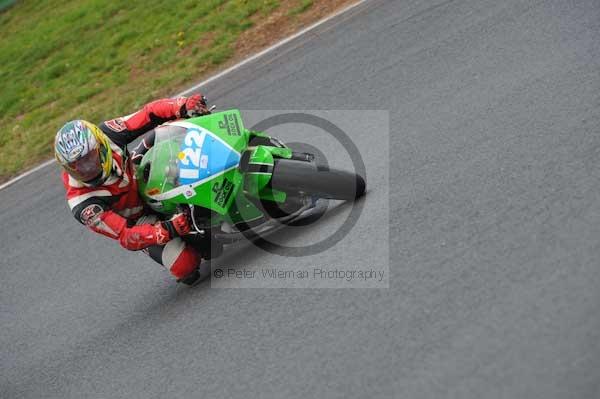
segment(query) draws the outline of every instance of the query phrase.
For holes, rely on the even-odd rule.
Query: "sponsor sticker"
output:
[[[208,155],[202,155],[200,159],[200,168],[202,169],[206,169],[208,165]]]
[[[229,136],[240,136],[241,132],[240,125],[237,116],[233,113],[229,114],[225,114],[223,117],[223,120],[219,121],[218,124],[219,128],[226,129]]]
[[[233,183],[226,178],[225,177],[221,183],[217,182],[213,185],[212,190],[215,194],[214,200],[217,205],[224,207],[227,203],[232,193],[233,189]]]
[[[105,122],[106,126],[107,126],[112,130],[116,132],[120,132],[126,130],[126,127],[123,118],[117,118]]]
[[[89,225],[93,223],[95,218],[101,213],[104,211],[102,207],[100,205],[96,204],[91,204],[84,208],[81,213],[80,216],[81,221],[86,225]]]
[[[189,186],[191,187],[187,187],[184,191],[183,194],[186,199],[189,199],[195,196],[196,194],[196,193],[193,187]]]

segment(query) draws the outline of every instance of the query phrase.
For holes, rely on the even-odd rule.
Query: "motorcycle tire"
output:
[[[325,170],[320,170],[314,163],[295,160],[283,159],[277,159],[274,164],[271,182],[271,188],[289,193],[303,193],[307,195],[313,195],[323,198],[338,200],[345,200],[352,201],[364,195],[366,186],[364,178],[357,174],[345,171],[328,168]]]

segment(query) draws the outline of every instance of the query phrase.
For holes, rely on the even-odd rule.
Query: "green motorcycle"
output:
[[[240,111],[234,109],[184,120],[169,122],[155,128],[155,144],[144,156],[136,170],[139,191],[146,204],[156,212],[168,215],[184,210],[189,213],[193,226],[192,234],[184,238],[189,241],[210,242],[213,249],[246,238],[251,239],[263,236],[284,226],[317,217],[325,210],[329,199],[353,201],[365,194],[365,180],[355,173],[319,167],[313,154],[294,151],[280,141],[261,132],[253,131],[244,128]]]

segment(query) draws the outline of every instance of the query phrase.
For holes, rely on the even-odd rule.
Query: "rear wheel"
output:
[[[319,170],[313,163],[294,160],[282,159],[277,159],[274,164],[273,173],[271,180],[271,188],[289,193],[302,193],[306,195],[313,195],[323,198],[342,200],[354,200],[364,195],[366,186],[365,181],[360,175],[350,172],[333,169]]]

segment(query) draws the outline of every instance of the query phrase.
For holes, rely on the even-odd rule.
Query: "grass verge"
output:
[[[132,112],[145,102],[172,94],[190,84],[272,43],[346,5],[355,0],[185,0],[174,2],[155,0],[104,1],[100,0],[47,0],[42,2],[20,1],[0,14],[0,168],[0,182],[52,155],[52,145],[55,132],[68,119],[81,118],[96,122]]]

